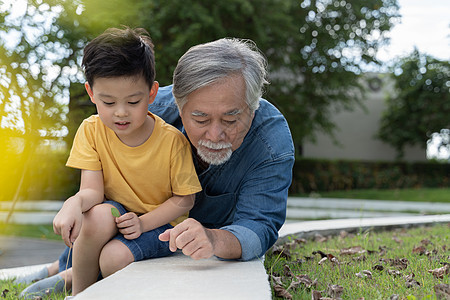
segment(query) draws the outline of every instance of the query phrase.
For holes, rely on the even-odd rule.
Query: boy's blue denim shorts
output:
[[[174,227],[169,224],[167,224],[150,231],[142,233],[138,238],[131,240],[126,239],[120,232],[113,238],[119,240],[129,248],[133,255],[136,261],[144,260],[147,259],[167,256],[172,253],[169,248],[169,242],[163,242],[159,240],[158,236],[166,230]],[[65,250],[61,255],[59,259],[59,272],[66,270],[66,264],[69,269],[72,265],[72,254],[68,258],[69,250],[67,246]],[[122,215],[128,212],[120,203],[112,200],[105,200],[103,204],[110,204],[117,208],[121,215]],[[70,262],[67,264],[67,259]]]

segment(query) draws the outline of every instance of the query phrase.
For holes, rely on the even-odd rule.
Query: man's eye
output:
[[[207,123],[209,121],[205,120],[195,120],[198,124],[203,125]]]
[[[236,123],[236,120],[224,120],[225,124],[230,125],[232,125]]]

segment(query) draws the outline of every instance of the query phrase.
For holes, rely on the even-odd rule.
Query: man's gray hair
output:
[[[259,100],[263,92],[263,86],[269,82],[266,80],[267,72],[267,65],[266,60],[253,41],[233,38],[223,38],[215,41],[191,47],[179,60],[173,76],[173,93],[179,109],[181,113],[183,107],[187,100],[188,95],[198,89],[219,81],[228,76],[238,75],[242,75],[246,85],[246,101],[251,112],[257,110],[259,106]]]

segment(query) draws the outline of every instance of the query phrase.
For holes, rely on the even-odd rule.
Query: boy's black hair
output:
[[[92,88],[96,78],[103,78],[125,76],[143,76],[147,84],[151,88],[155,79],[155,62],[153,44],[147,31],[141,28],[131,29],[126,27],[125,29],[110,28],[87,44],[84,50],[84,54],[82,64],[86,78]]]

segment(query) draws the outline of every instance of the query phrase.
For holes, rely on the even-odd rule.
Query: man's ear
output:
[[[149,104],[153,103],[153,101],[154,101],[158,91],[159,87],[159,83],[156,81],[154,81],[154,82],[151,89],[150,88],[149,100]]]
[[[91,102],[95,104],[95,102],[93,96],[93,92],[88,82],[85,82],[85,88],[90,98]]]

